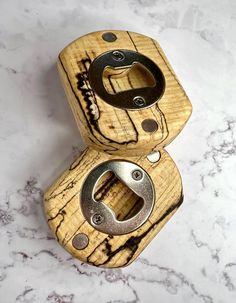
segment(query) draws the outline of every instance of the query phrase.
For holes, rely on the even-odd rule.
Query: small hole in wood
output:
[[[151,163],[155,163],[159,161],[161,157],[161,155],[159,151],[155,151],[153,152],[148,155],[147,154],[147,158]]]
[[[95,189],[94,199],[99,202],[104,202],[108,207],[112,209],[116,216],[117,220],[122,221],[126,220],[131,218],[139,212],[143,206],[144,202],[142,198],[137,195],[121,181],[117,178],[113,172],[108,172],[102,176],[98,181],[98,183]]]

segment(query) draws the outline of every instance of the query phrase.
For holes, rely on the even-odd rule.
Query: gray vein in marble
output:
[[[218,264],[220,261],[220,256],[219,258],[220,249],[218,248],[214,249],[210,247],[208,243],[204,242],[203,242],[197,238],[193,230],[191,230],[191,236],[197,248],[201,248],[203,247],[207,248],[207,249],[210,253],[212,259],[216,261]]]

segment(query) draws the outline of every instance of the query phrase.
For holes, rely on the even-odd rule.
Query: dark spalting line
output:
[[[162,112],[159,108],[157,103],[156,105],[161,114],[161,122],[163,126],[163,129],[162,134],[164,134],[164,124],[166,127],[166,131],[167,133],[161,141],[158,141],[158,142],[152,150],[156,150],[157,146],[158,146],[163,142],[169,137],[169,131],[168,126],[165,115],[164,116],[164,112],[163,114]],[[163,121],[164,119],[164,123]]]
[[[55,216],[49,218],[48,221],[49,222],[53,220],[59,215],[65,216],[63,215],[66,214],[66,213],[64,209],[73,199],[77,194],[78,196],[78,192],[77,192],[62,206],[64,207],[61,207],[58,211]]]
[[[64,247],[65,244],[65,240],[68,234],[68,233],[67,231],[61,243]]]
[[[109,76],[108,79],[108,81],[114,93],[116,93],[116,90],[111,80],[111,76]],[[136,139],[127,141],[126,140],[127,144],[130,143],[137,143],[138,141],[137,136],[136,134]],[[121,121],[120,121],[118,116],[115,110],[115,113],[116,117],[120,124],[121,125],[122,125]],[[124,113],[125,111],[130,121],[130,118],[127,112],[124,109]],[[135,126],[133,124],[133,121],[131,121],[131,125]],[[135,133],[137,133],[136,129],[134,128]],[[103,151],[107,152],[106,150]],[[108,152],[109,154],[109,151]]]
[[[178,80],[175,75],[170,68],[167,62],[159,50],[157,46],[155,41],[152,38],[151,40],[154,46],[158,53],[161,57],[165,63],[168,69],[178,84],[181,86]],[[159,143],[158,144],[162,143],[165,139],[169,137],[169,132],[165,116],[163,113],[163,119],[164,119],[167,130],[167,136]],[[185,95],[186,95],[185,91],[183,91]],[[154,150],[156,148],[155,146]]]
[[[58,231],[60,227],[64,220],[64,214],[62,213],[61,212],[62,218],[56,228],[55,233],[56,238],[58,242],[60,242],[59,239],[58,235]]]
[[[157,44],[156,46],[155,40],[152,39],[152,41],[155,47],[163,60],[166,64],[167,67],[174,78],[178,84],[182,89],[185,96],[187,97],[187,95],[185,91],[182,87],[182,86],[179,81],[177,77],[172,71],[168,64],[168,63],[161,53],[158,49]]]
[[[63,209],[66,208],[69,203],[73,200],[76,195],[78,195],[78,192],[72,196],[66,203],[63,207],[61,207],[55,216],[50,218],[50,219],[46,220],[49,222],[53,220],[59,216],[60,214],[62,217],[62,218],[59,223],[56,227],[55,231],[55,235],[57,239],[58,242],[60,242],[60,240],[58,236],[58,231],[64,221],[65,217],[65,215],[67,215],[66,211]],[[78,210],[79,209],[77,209],[74,213]],[[63,240],[64,242],[64,239]]]
[[[89,141],[95,144],[96,144],[96,142],[92,137],[88,136]]]
[[[127,115],[129,120],[130,120],[132,126],[135,133],[135,139],[133,140],[128,141],[127,143],[132,143],[130,142],[137,143],[138,141],[138,132],[135,125],[130,116],[127,110],[124,110]],[[111,86],[114,93],[116,93],[116,91],[113,85],[111,80],[111,76],[108,77],[109,83]],[[130,82],[130,84],[132,88],[132,84]]]
[[[127,261],[119,266],[124,266],[128,264],[129,262],[133,257],[139,246],[139,245],[143,238],[145,238],[149,232],[153,229],[169,215],[175,210],[179,208],[183,201],[183,193],[181,193],[181,195],[177,202],[169,207],[163,215],[155,222],[144,232],[140,235],[135,237],[136,236],[133,236],[127,240],[124,244],[117,248],[116,250],[112,251],[112,247],[110,243],[109,244],[109,239],[107,238],[99,244],[96,247],[92,252],[87,258],[87,262],[94,265],[99,266],[105,265],[106,264],[111,261],[112,258],[120,252],[124,250],[130,250],[130,254],[126,260]],[[105,243],[107,260],[100,264],[95,264],[95,262],[91,262],[89,259],[100,245],[101,245]]]
[[[129,112],[127,111],[129,110],[125,110],[126,113],[132,125],[135,132],[136,139],[132,141],[136,143],[138,142],[138,140],[139,134],[135,125],[131,117],[130,116]]]
[[[86,156],[87,156],[88,149],[86,150],[80,155],[79,162],[78,159],[76,160],[70,165],[69,170],[70,171],[71,171],[78,167],[81,163],[85,157]]]
[[[62,60],[59,54],[59,60],[61,65],[63,69],[65,74],[66,74],[68,83],[69,83],[71,90],[73,93],[76,99],[78,104],[79,104],[81,111],[82,112],[84,117],[87,122],[87,124],[89,128],[91,133],[98,142],[103,145],[107,146],[108,150],[109,150],[110,147],[112,152],[114,149],[115,148],[111,146],[106,144],[98,139],[95,135],[94,136],[93,130],[84,111],[83,110],[82,105],[81,107],[80,101],[76,93],[75,92],[73,87],[71,83],[67,72],[63,64]]]
[[[82,223],[83,224],[80,224],[74,233],[66,240],[66,234],[65,237],[63,238],[62,245],[65,246],[66,246],[71,239],[75,236],[80,229],[87,221],[84,220]]]
[[[127,33],[136,51],[138,52],[138,50],[134,41],[132,38],[130,33],[129,32],[128,30]]]
[[[127,111],[129,110],[125,110],[126,113],[132,125],[135,132],[136,136],[135,142],[137,143],[138,142],[139,134],[135,125],[131,117],[130,116],[129,112]],[[133,87],[133,86],[130,80],[129,75],[128,77],[129,83],[131,87],[132,89]]]
[[[113,84],[111,80],[112,75],[109,75],[108,78],[108,80],[113,92],[116,93],[116,91]]]
[[[69,179],[70,180],[69,184],[73,184],[74,185],[78,182],[74,180],[80,175],[80,179],[81,178],[87,173],[87,171],[91,169],[91,165],[95,162],[100,158],[100,154],[98,152],[96,157],[88,158],[91,160],[83,165],[87,168],[89,169],[85,169],[81,172],[81,170],[80,169],[73,178]],[[63,193],[67,191],[65,190],[69,190],[75,186],[70,186],[69,188],[68,186],[56,194],[54,194],[52,197],[52,193],[55,193],[55,192],[58,188],[58,187],[50,193],[50,197],[47,199],[45,199],[45,202],[50,202],[50,200],[54,199]],[[67,174],[63,180],[64,181],[68,176]],[[52,210],[47,210],[47,213],[50,213],[51,211]],[[62,200],[64,198],[65,194],[63,194],[62,196]],[[84,154],[83,153],[84,157],[86,152],[87,153],[88,150],[86,150]],[[66,206],[67,204],[63,205]],[[55,208],[54,206],[53,210]],[[63,209],[62,207],[61,209]],[[88,167],[89,165],[89,168]],[[59,211],[60,213],[60,210]]]
[[[54,189],[50,194],[48,199],[44,200],[47,201],[48,201],[54,198],[55,198],[67,190],[73,188],[74,186],[68,186],[68,185],[73,183],[73,185],[74,185],[78,182],[75,180],[80,173],[80,172],[70,180],[70,178],[66,181],[64,180],[68,178],[68,176],[67,174],[59,184],[59,186]],[[73,162],[68,171],[70,171],[76,168],[81,162],[86,155],[88,150],[85,150],[81,156],[80,154],[80,159]],[[54,194],[58,187],[62,187],[62,186],[67,183],[69,184],[59,192],[60,193]],[[72,169],[71,166],[73,165],[77,162],[78,160],[78,162]]]
[[[157,146],[165,140],[169,135],[169,131],[167,126],[166,119],[164,115],[159,108],[157,104],[156,105],[158,109],[162,114],[162,118],[164,118],[165,123],[167,131],[167,135],[166,136],[162,141],[158,142],[158,144],[151,150],[155,150]],[[165,60],[159,51],[156,45],[154,40],[152,38],[151,40],[153,43],[158,53],[162,58],[166,64],[168,68],[177,81],[179,83],[175,76],[169,68],[166,61]],[[138,52],[138,49],[134,41],[131,36],[131,35],[127,30],[127,33],[136,51]],[[132,123],[134,122],[131,119]],[[130,81],[131,87],[132,85]]]
[[[94,196],[95,200],[97,200],[102,201],[103,199],[106,195],[111,189],[114,185],[118,183],[120,181],[115,177],[117,176],[113,175],[111,177],[107,179],[101,187],[95,192]],[[101,193],[101,197],[99,199],[98,197]]]
[[[77,88],[80,90],[83,97],[83,99],[86,103],[86,106],[87,112],[89,116],[89,121],[95,128],[97,130],[96,128],[97,120],[94,119],[94,115],[92,113],[91,105],[94,103],[97,105],[96,98],[94,94],[92,89],[89,87],[88,82],[88,73],[87,64],[91,65],[91,59],[89,58],[85,58],[87,59],[83,59],[80,61],[85,71],[77,74],[76,76],[77,80]],[[99,116],[98,118],[98,120],[100,116],[100,112],[98,107],[97,106]],[[93,99],[93,103],[90,99],[91,98]]]
[[[115,154],[116,156],[116,153],[113,153],[115,152],[107,149],[103,149],[102,151],[110,155],[114,155]]]
[[[81,64],[82,63],[85,70],[85,72],[80,73],[76,75],[77,81],[78,79],[77,86],[77,87],[81,92],[87,105],[86,107],[88,112],[89,117],[89,121],[96,131],[105,139],[110,143],[114,143],[120,145],[124,145],[135,142],[132,140],[121,142],[116,141],[106,136],[101,132],[98,122],[99,119],[95,120],[92,118],[94,117],[92,113],[91,112],[90,106],[94,103],[97,105],[96,98],[96,97],[92,89],[89,87],[88,82],[88,72],[87,63],[91,64],[91,60],[88,53],[86,53],[86,54],[88,58],[84,59],[81,60]],[[113,147],[109,145],[109,147],[113,150],[118,150],[118,148]],[[82,88],[85,84],[87,88]],[[93,100],[93,102],[90,99],[92,96]],[[97,107],[98,111],[99,109],[98,105]],[[85,112],[84,115],[86,115]]]
[[[158,142],[157,145],[151,150],[155,150],[157,146],[165,140],[169,135],[168,127],[167,126],[166,119],[165,117],[163,112],[162,114],[162,112],[159,108],[157,104],[156,104],[158,111],[161,112],[162,115],[160,116],[164,115],[163,116],[165,123],[167,131],[167,135],[166,136],[163,140]],[[134,41],[131,36],[131,35],[127,30],[127,35],[128,33],[129,37],[133,44],[137,52],[138,52],[138,49]],[[154,44],[156,49],[157,49],[158,53],[159,54],[160,54],[166,64],[167,64],[162,56],[159,51],[153,39],[151,39]],[[132,87],[131,81],[130,84]],[[167,66],[168,68],[168,65]],[[163,132],[162,133],[163,135]]]
[[[156,44],[155,40],[151,39],[156,49],[161,57],[165,63],[168,69],[178,84],[181,86],[181,85],[176,77],[176,76],[172,71],[169,66],[166,60],[161,53],[158,48]],[[184,93],[186,96],[185,92],[184,90]]]
[[[127,75],[128,82],[131,88],[133,88],[133,85],[129,76],[129,72]]]
[[[73,199],[78,193],[78,192],[70,198],[63,206],[63,207],[60,208],[55,216],[48,219],[48,222],[53,220],[60,215],[62,216],[62,218],[58,225],[57,225],[55,233],[58,241],[59,241],[57,234],[58,231],[62,224],[64,220],[64,215],[66,215],[64,208],[68,207],[67,206]],[[100,190],[103,191],[101,199],[105,196],[107,192],[111,189],[114,184],[118,182],[118,180],[114,175],[113,178],[108,179],[105,185],[105,187],[99,189],[100,192]],[[95,196],[99,194],[96,191]],[[55,197],[58,196],[61,192],[56,195],[55,196]],[[74,212],[75,213],[78,209]],[[77,231],[79,229],[78,227]],[[65,239],[62,240],[65,241]],[[69,241],[68,239],[67,243]]]
[[[59,192],[58,193],[53,195],[53,193],[59,188],[57,187],[54,191],[53,190],[50,194],[49,198],[45,199],[45,201],[48,201],[55,198],[60,195],[63,194],[62,197],[63,199],[64,195],[63,193],[64,193],[69,190],[73,188],[77,182],[78,181],[71,180],[73,181],[71,181],[67,184],[65,188],[64,188]]]
[[[118,88],[118,92],[121,92],[122,91],[122,87],[121,87],[119,82],[116,80],[116,84]]]
[[[140,209],[140,204],[142,203],[143,205],[143,199],[140,197],[137,198],[137,199],[130,210],[128,212],[122,219],[122,221],[127,220],[133,216],[133,214],[136,214],[138,209]],[[121,218],[121,214],[118,214],[117,217],[118,221]]]

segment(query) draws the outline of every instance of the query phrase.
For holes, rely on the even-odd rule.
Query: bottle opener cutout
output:
[[[136,259],[141,252],[156,235],[179,207],[183,200],[181,176],[173,160],[164,148],[168,144],[178,135],[191,115],[191,104],[159,44],[148,36],[126,31],[100,31],[83,36],[70,44],[60,53],[58,60],[58,70],[70,105],[82,136],[88,146],[78,159],[58,178],[45,194],[44,205],[48,224],[59,242],[68,252],[81,261],[97,266],[110,268],[126,266]]]

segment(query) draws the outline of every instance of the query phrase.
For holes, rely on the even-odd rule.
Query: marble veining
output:
[[[161,0],[116,0],[86,1],[66,0],[50,1],[9,0],[0,2],[0,75],[1,83],[0,106],[0,160],[1,164],[0,185],[0,303],[31,303],[38,302],[60,303],[99,302],[103,303],[154,302],[177,303],[236,303],[236,205],[235,201],[236,155],[236,104],[235,100],[236,74],[236,2],[232,0]],[[139,32],[151,36],[160,43],[193,104],[193,115],[180,136],[167,148],[179,167],[183,178],[185,198],[184,203],[175,215],[135,262],[126,268],[109,270],[89,266],[74,259],[56,243],[44,219],[42,197],[45,190],[85,147],[81,139],[58,77],[55,64],[59,51],[74,39],[88,32],[102,29],[122,29]]]

